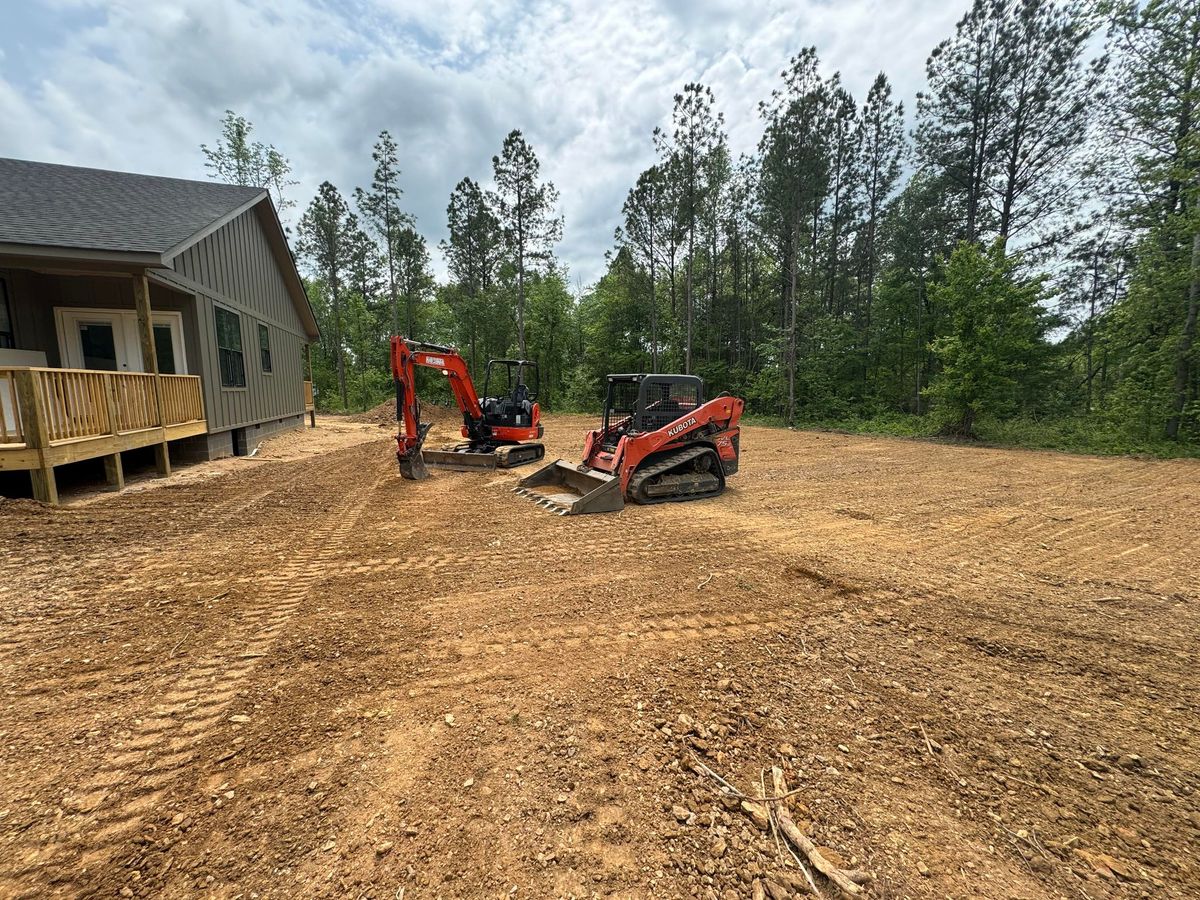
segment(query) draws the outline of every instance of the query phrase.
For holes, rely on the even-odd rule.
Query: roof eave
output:
[[[119,270],[139,271],[149,268],[168,268],[169,264],[161,253],[150,251],[131,251],[103,250],[5,242],[0,242],[0,255],[6,264],[18,264],[25,262],[35,265],[73,263],[110,266]]]

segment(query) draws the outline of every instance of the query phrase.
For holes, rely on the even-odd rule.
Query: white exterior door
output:
[[[60,354],[65,368],[72,368],[143,372],[136,311],[55,307]],[[153,312],[152,316],[159,370],[163,374],[185,374],[187,370],[182,334],[182,315],[178,312]]]

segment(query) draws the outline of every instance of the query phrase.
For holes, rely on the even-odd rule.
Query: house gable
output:
[[[255,207],[244,211],[223,226],[181,252],[171,261],[174,272],[205,291],[213,299],[236,307],[280,328],[302,337],[306,331],[301,320]]]

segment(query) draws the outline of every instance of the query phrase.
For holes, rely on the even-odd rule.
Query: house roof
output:
[[[262,188],[138,174],[5,158],[0,158],[0,253],[103,260],[111,264],[167,269],[171,259],[246,210],[256,207],[296,309],[312,338],[320,332],[269,192]]]
[[[135,174],[30,161],[0,158],[0,243],[125,252],[163,253],[266,193],[262,188]]]

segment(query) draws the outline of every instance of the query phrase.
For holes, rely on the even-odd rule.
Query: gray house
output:
[[[0,470],[29,470],[36,498],[56,503],[55,466],[103,456],[108,480],[118,489],[123,483],[121,452],[153,445],[160,473],[170,473],[171,458],[194,460],[244,453],[269,432],[301,425],[314,406],[307,366],[309,345],[319,331],[270,195],[262,189],[0,158]]]

